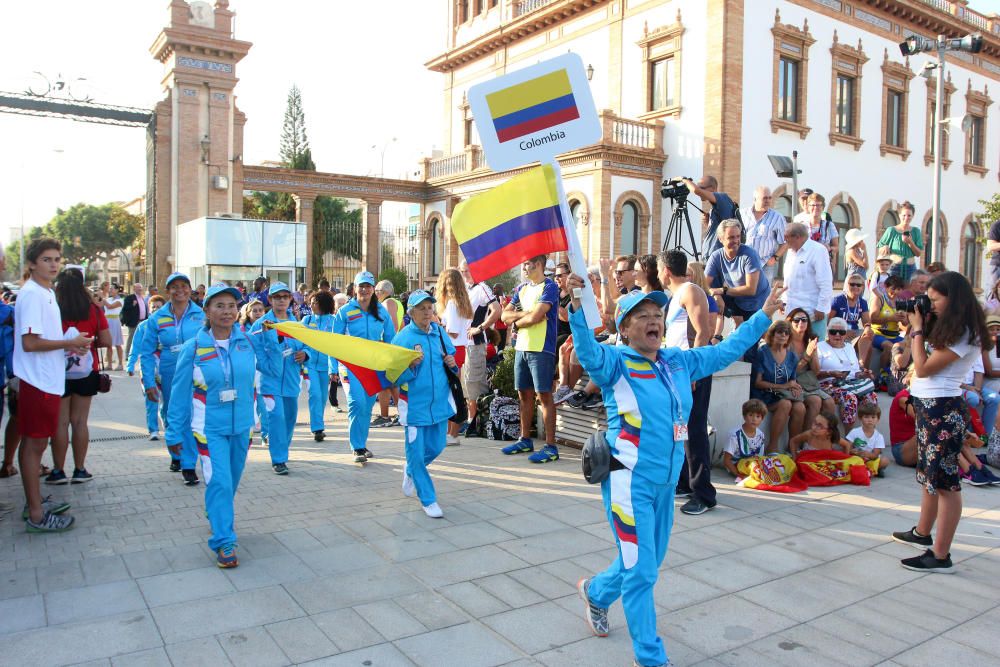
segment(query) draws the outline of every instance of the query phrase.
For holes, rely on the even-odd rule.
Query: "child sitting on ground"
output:
[[[827,450],[840,449],[845,453],[849,454],[851,449],[850,443],[840,436],[837,417],[828,412],[822,412],[816,416],[810,429],[790,439],[789,444],[790,455],[794,458],[798,457],[800,448],[815,450]]]
[[[847,440],[851,446],[849,453],[863,459],[872,476],[883,477],[885,468],[889,465],[889,460],[881,456],[885,446],[884,437],[876,429],[881,416],[881,410],[877,404],[862,404],[858,410],[861,426],[856,427],[847,434]]]
[[[724,451],[723,462],[726,469],[735,477],[737,482],[741,481],[743,477],[737,469],[738,462],[743,459],[763,456],[765,447],[765,438],[759,427],[767,413],[767,406],[760,399],[751,399],[742,404],[742,411],[744,422],[742,426],[735,429],[731,432]]]

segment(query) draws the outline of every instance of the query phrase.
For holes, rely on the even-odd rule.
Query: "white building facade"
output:
[[[775,206],[790,214],[792,184],[775,176],[766,156],[799,154],[800,184],[825,195],[828,211],[841,229],[860,227],[868,236],[869,251],[903,200],[914,203],[930,249],[928,261],[939,260],[982,285],[984,222],[977,219],[981,204],[1000,188],[1000,106],[990,98],[1000,89],[1000,17],[972,13],[962,0],[629,0],[445,0],[450,3],[451,40],[445,52],[427,64],[444,76],[445,157],[425,160],[425,180],[448,195],[427,203],[422,212],[422,275],[430,278],[460,258],[447,224],[457,201],[495,186],[514,173],[495,174],[486,167],[465,95],[471,85],[569,51],[582,55],[605,132],[600,143],[560,157],[567,193],[588,260],[630,253],[656,253],[662,248],[672,208],[659,197],[660,181],[669,176],[715,175],[722,190],[747,207],[757,185],[768,185],[776,195]],[[954,119],[944,142],[940,230],[930,230],[933,153],[931,130],[936,80],[921,76],[930,54],[903,58],[898,45],[908,34],[958,36],[982,32],[985,44],[981,54],[948,53],[944,117]],[[691,210],[696,236],[701,233],[697,211]]]

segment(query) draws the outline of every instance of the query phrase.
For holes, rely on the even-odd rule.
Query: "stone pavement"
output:
[[[187,488],[168,469],[161,443],[146,442],[137,380],[116,376],[113,394],[96,398],[92,415],[91,484],[42,488],[72,502],[78,526],[64,535],[28,535],[15,515],[0,520],[0,665],[274,665],[297,664],[454,667],[504,665],[630,666],[631,645],[619,603],[611,609],[612,636],[593,638],[584,622],[574,583],[608,565],[615,552],[596,489],[582,482],[577,452],[564,450],[561,461],[543,466],[500,456],[494,442],[476,439],[446,450],[432,470],[446,518],[433,521],[401,493],[402,428],[375,430],[370,445],[378,457],[361,470],[348,456],[345,415],[336,415],[327,442],[314,444],[304,423],[304,402],[287,478],[271,474],[265,449],[253,447],[237,502],[241,566],[225,572],[214,566],[203,513],[203,487]],[[965,510],[953,556],[959,562],[956,576],[922,575],[899,568],[898,560],[917,551],[889,541],[888,532],[915,524],[918,490],[910,470],[892,469],[871,487],[821,490],[790,496],[736,489],[719,470],[720,507],[698,518],[677,514],[673,537],[655,594],[660,632],[676,665],[861,665],[1000,664],[996,633],[1000,622],[1000,488],[966,488]],[[0,500],[22,505],[20,480],[0,480]]]

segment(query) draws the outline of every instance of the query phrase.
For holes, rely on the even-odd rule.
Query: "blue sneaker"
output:
[[[559,460],[559,454],[556,446],[547,443],[542,449],[535,453],[531,454],[527,459],[533,463],[544,463]]]
[[[463,435],[467,432],[470,425],[468,421],[464,421],[461,425],[459,429],[458,435]]]
[[[532,452],[534,451],[533,441],[528,438],[522,438],[514,443],[505,447],[501,450],[504,455],[509,455]]]
[[[236,551],[236,544],[228,544],[216,550],[217,556],[217,564],[219,568],[226,569],[237,567],[239,563]]]

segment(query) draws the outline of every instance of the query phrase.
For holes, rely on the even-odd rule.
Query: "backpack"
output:
[[[520,436],[520,420],[519,405],[517,400],[504,396],[496,395],[489,405],[489,419],[486,425],[486,438],[493,440],[517,440]]]
[[[496,395],[492,391],[479,396],[476,402],[477,406],[477,411],[470,429],[480,434],[485,434],[490,418],[490,406]]]

